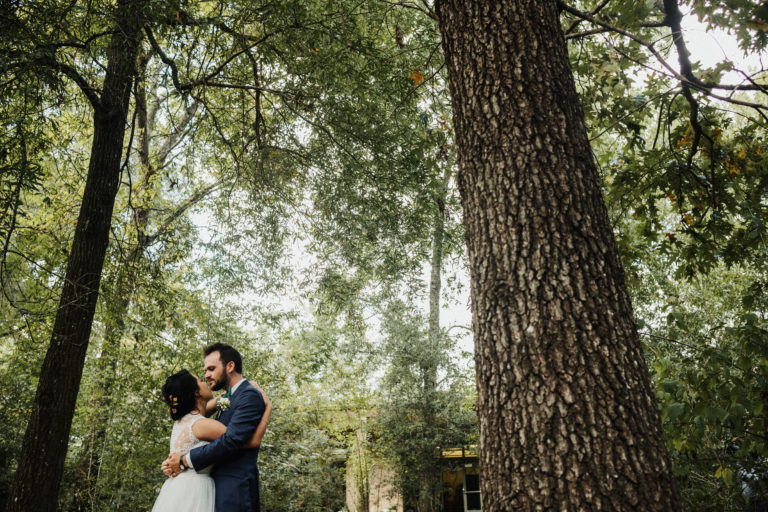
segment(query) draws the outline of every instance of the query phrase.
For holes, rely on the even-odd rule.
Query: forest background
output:
[[[61,510],[149,509],[164,478],[158,466],[166,454],[170,423],[158,392],[166,376],[182,368],[200,373],[202,347],[219,340],[236,345],[245,357],[246,376],[258,381],[276,406],[260,455],[264,506],[268,510],[342,510],[347,466],[363,496],[373,461],[386,461],[394,470],[396,486],[408,506],[437,510],[439,482],[438,447],[477,444],[473,358],[466,341],[472,328],[444,313],[467,307],[467,272],[450,98],[436,15],[430,2],[387,1],[207,2],[21,2],[3,0],[0,64],[0,240],[0,366],[5,381],[0,390],[0,504],[8,498],[52,333],[78,222],[98,114],[107,102],[105,83],[115,53],[109,42],[127,9],[142,9],[134,56],[124,59],[137,75],[124,92],[127,106],[115,201],[93,323],[87,343],[57,503]],[[612,0],[562,3],[561,20],[587,125],[683,501],[689,510],[743,510],[768,494],[768,358],[766,248],[768,158],[762,56],[768,38],[768,9],[756,1],[679,2],[683,17],[707,29],[727,32],[738,48],[700,63],[690,34],[672,21],[670,2]]]

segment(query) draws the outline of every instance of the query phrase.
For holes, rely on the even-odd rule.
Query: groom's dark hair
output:
[[[218,342],[207,347],[204,351],[204,356],[207,356],[214,352],[218,351],[220,355],[220,359],[225,367],[230,361],[235,363],[235,372],[242,375],[242,359],[240,354],[236,349],[229,345]]]

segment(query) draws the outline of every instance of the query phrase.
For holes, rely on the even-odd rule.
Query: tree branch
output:
[[[216,18],[206,18],[196,19],[192,17],[184,10],[179,10],[174,12],[174,17],[164,20],[169,24],[175,26],[179,25],[196,27],[213,26],[220,29],[224,33],[245,41],[250,41],[259,44],[274,34],[270,33],[260,37],[255,36],[238,32]],[[258,11],[260,9],[254,9]]]
[[[158,55],[163,63],[169,66],[171,70],[172,81],[176,90],[183,94],[186,93],[199,86],[208,86],[220,88],[240,89],[249,90],[261,90],[257,87],[237,84],[231,84],[211,81],[212,79],[222,72],[233,60],[242,55],[255,46],[266,40],[272,34],[268,34],[260,38],[255,40],[252,44],[244,46],[241,50],[233,53],[212,71],[202,78],[186,83],[180,83],[179,76],[178,67],[173,59],[170,58],[162,49],[149,28],[145,27],[149,42],[153,49]]]
[[[755,109],[765,118],[762,111],[768,107],[757,103],[737,100],[712,93],[711,89],[754,91],[762,91],[768,86],[762,85],[738,85],[703,82],[691,74],[692,80],[685,76],[668,63],[654,46],[654,44],[646,41],[626,30],[620,28],[598,19],[559,1],[561,9],[607,30],[620,34],[645,47],[662,66],[676,79],[683,85],[699,91],[713,98]]]
[[[597,29],[592,29],[579,32],[566,34],[564,37],[567,40],[575,39],[603,33],[611,32],[613,30],[606,28],[595,28]]]
[[[706,88],[709,84],[705,84],[693,74],[692,67],[689,57],[690,53],[687,48],[682,32],[681,21],[683,16],[678,7],[676,0],[664,0],[664,9],[666,14],[663,24],[671,29],[674,44],[676,48],[680,65],[680,74],[693,84]]]
[[[159,45],[148,25],[144,27],[150,45],[160,58],[162,62],[169,66],[171,69],[171,75],[174,86],[179,92],[184,92],[185,89],[179,81],[179,77],[178,68],[175,62],[169,57],[165,53]]]
[[[41,46],[41,48],[49,48],[53,49],[66,48],[74,48],[88,50],[90,43],[99,38],[109,35],[113,35],[116,31],[112,30],[108,30],[97,33],[89,37],[85,40],[81,42],[65,42],[53,43]]]
[[[151,235],[146,236],[144,240],[145,247],[150,246],[158,238],[166,233],[171,226],[183,213],[219,188],[223,186],[222,182],[216,182],[202,189],[194,194],[166,217],[158,229]]]
[[[380,0],[384,3],[397,7],[401,7],[410,9],[418,11],[432,19],[437,20],[437,15],[427,1],[428,0],[420,0],[423,7],[402,2],[385,0]]]
[[[193,99],[192,103],[185,109],[184,115],[178,125],[174,128],[173,132],[169,135],[161,148],[158,152],[157,157],[158,167],[163,167],[168,155],[179,143],[183,137],[189,124],[197,111],[200,104],[197,99]]]
[[[563,33],[567,35],[572,34],[575,29],[583,20],[583,17],[573,21],[569,26]],[[611,1],[609,0],[602,0],[589,14],[594,17],[601,10]],[[587,34],[581,33],[585,36]]]
[[[0,70],[4,72],[10,71],[16,68],[24,68],[30,66],[39,66],[46,67],[64,75],[71,79],[81,90],[89,101],[94,109],[101,109],[101,99],[97,90],[73,67],[57,60],[53,54],[47,52],[27,60],[27,55],[22,52],[12,52],[20,59],[2,67]]]

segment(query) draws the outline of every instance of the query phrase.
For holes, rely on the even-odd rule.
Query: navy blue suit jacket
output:
[[[259,505],[258,449],[242,449],[243,445],[251,438],[265,411],[265,404],[260,392],[246,381],[239,385],[230,399],[230,408],[217,419],[227,426],[226,433],[208,445],[190,450],[189,457],[196,470],[215,464],[212,474],[216,489],[216,512],[258,512]]]

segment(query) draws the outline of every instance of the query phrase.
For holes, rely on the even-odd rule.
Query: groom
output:
[[[163,464],[163,471],[173,477],[188,468],[204,468],[212,464],[217,464],[211,474],[215,481],[216,512],[259,512],[259,478],[257,460],[259,448],[243,449],[243,445],[251,438],[265,411],[265,403],[259,391],[245,382],[242,376],[242,359],[237,350],[227,344],[217,343],[205,348],[205,378],[213,390],[227,389],[230,396],[230,408],[222,413],[217,419],[227,427],[226,433],[208,445],[196,448],[186,454],[172,453]]]

